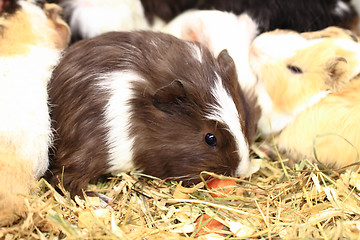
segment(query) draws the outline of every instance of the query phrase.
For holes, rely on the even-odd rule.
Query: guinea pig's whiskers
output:
[[[181,178],[182,181],[189,182],[196,181],[200,179],[200,176],[197,174],[192,175],[190,177],[190,175],[182,177]]]

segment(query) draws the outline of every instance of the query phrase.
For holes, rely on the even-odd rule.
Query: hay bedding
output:
[[[0,238],[8,240],[13,239],[186,239],[190,238],[207,239],[236,239],[249,238],[262,239],[293,238],[324,239],[360,239],[360,174],[349,166],[346,171],[340,174],[336,171],[325,170],[320,171],[318,167],[305,159],[293,167],[288,167],[286,163],[288,159],[282,157],[270,143],[262,141],[253,145],[253,157],[262,161],[262,168],[249,179],[234,179],[239,183],[229,191],[225,191],[221,197],[214,198],[212,195],[217,189],[208,189],[203,182],[191,188],[183,188],[180,183],[169,180],[165,181],[137,173],[122,174],[99,182],[95,185],[90,185],[89,189],[105,195],[113,200],[106,204],[97,197],[88,197],[84,200],[77,198],[72,201],[64,189],[64,195],[57,193],[52,186],[42,179],[38,182],[38,187],[34,194],[26,197],[28,210],[27,215],[12,225],[0,228]],[[216,176],[223,179],[229,177]]]

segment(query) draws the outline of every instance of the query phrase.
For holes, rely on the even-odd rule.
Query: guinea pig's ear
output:
[[[173,114],[177,112],[183,108],[183,104],[186,99],[186,93],[184,85],[180,80],[174,80],[169,84],[157,90],[154,95],[152,101],[154,106],[158,109],[164,112],[171,114]]]
[[[71,36],[71,32],[70,28],[66,22],[61,18],[62,10],[62,8],[56,4],[45,3],[44,7],[44,11],[46,14],[49,21],[50,26],[54,29],[57,35],[54,41],[58,49],[62,49],[66,47],[69,44]]]
[[[219,54],[217,58],[219,65],[219,66],[222,70],[222,71],[228,79],[233,79],[235,76],[235,80],[237,76],[235,64],[231,56],[229,55],[227,50],[225,49],[219,53]]]
[[[347,61],[344,57],[338,56],[336,56],[328,61],[326,64],[326,70],[328,73],[330,77],[325,82],[325,84],[329,86],[331,90],[335,91],[339,91],[348,83],[349,79],[349,67]]]

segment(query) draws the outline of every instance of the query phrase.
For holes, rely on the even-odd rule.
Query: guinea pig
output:
[[[198,44],[181,40],[168,34],[152,32],[111,32],[93,38],[80,41],[70,46],[59,64],[55,69],[49,87],[49,95],[52,106],[51,115],[55,132],[55,139],[50,170],[47,178],[54,186],[60,181],[72,196],[79,195],[85,190],[89,181],[101,175],[137,169],[147,174],[165,179],[170,177],[180,179],[189,184],[200,181],[200,171],[209,171],[227,175],[242,176],[249,176],[254,170],[250,164],[249,147],[253,140],[256,130],[256,99],[244,95],[238,83],[234,63],[226,51],[221,52],[216,59],[207,48]]]
[[[199,42],[208,47],[216,57],[223,49],[226,49],[235,62],[239,81],[241,86],[244,91],[252,91],[256,81],[249,65],[248,57],[250,45],[252,41],[258,33],[258,24],[246,14],[236,15],[232,13],[215,10],[190,10],[182,14],[181,14],[162,28],[161,31],[168,33],[182,39],[190,41]]]
[[[338,26],[357,31],[358,14],[352,4],[346,0],[329,0],[315,1],[311,0],[293,1],[271,0],[200,0],[119,0],[115,1],[111,0],[60,0],[59,3],[64,9],[64,16],[72,30],[74,41],[95,36],[102,33],[109,31],[150,30],[161,31],[162,26],[171,21],[179,15],[191,9],[208,10],[218,10],[226,12],[231,12],[237,15],[246,13],[259,24],[259,33],[274,30],[278,28],[295,30],[301,32],[319,30],[329,26]]]
[[[360,90],[359,80],[351,80],[360,73],[360,44],[348,38],[328,38],[308,40],[296,32],[276,31],[262,34],[254,40],[250,50],[250,64],[258,80],[257,90],[259,102],[262,112],[258,125],[260,132],[266,135],[274,134],[276,143],[280,151],[284,152],[295,160],[308,159],[315,161],[315,153],[318,160],[328,167],[340,168],[354,162],[356,158],[356,148],[360,147],[360,141],[358,137],[359,103],[358,91]]]
[[[48,104],[47,84],[50,79],[52,70],[60,59],[63,46],[68,38],[69,30],[68,26],[59,20],[58,6],[45,4],[44,10],[29,1],[2,1],[2,13],[0,19],[0,73],[1,77],[0,86],[0,184],[0,225],[6,225],[18,216],[25,212],[25,208],[23,195],[29,194],[37,179],[41,177],[49,166],[48,149],[52,144],[52,135]]]

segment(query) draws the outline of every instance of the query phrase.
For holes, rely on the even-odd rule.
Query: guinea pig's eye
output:
[[[216,146],[217,142],[215,135],[211,134],[212,133],[207,133],[205,136],[205,140],[208,145],[214,147]]]
[[[302,69],[296,66],[291,65],[287,65],[287,67],[292,73],[299,74],[303,73]]]

